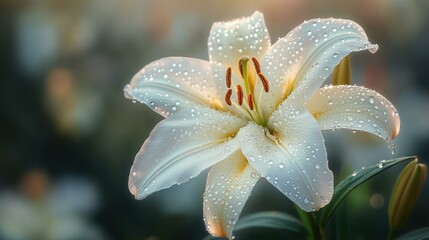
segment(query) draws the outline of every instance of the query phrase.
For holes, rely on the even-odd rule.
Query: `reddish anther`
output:
[[[231,86],[231,67],[228,67],[227,71],[226,72],[226,85],[229,89]]]
[[[225,95],[225,101],[230,107],[232,104],[231,99],[232,93],[232,89],[228,89]]]
[[[258,75],[261,81],[265,92],[268,92],[269,90],[269,83],[265,76],[261,73],[258,73]]]
[[[252,60],[254,64],[254,66],[256,70],[257,74],[260,74],[261,73],[261,69],[260,65],[258,61],[255,57],[252,57]]]
[[[237,85],[237,94],[238,104],[241,106],[243,103],[243,97],[244,99],[243,91],[242,87],[239,85]]]
[[[252,94],[249,94],[247,99],[250,110],[253,110],[254,109],[254,105],[253,98]]]
[[[240,59],[239,64],[239,70],[242,77],[244,77],[243,70],[242,62]]]

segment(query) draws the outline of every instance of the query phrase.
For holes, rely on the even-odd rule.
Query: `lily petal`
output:
[[[309,110],[318,121],[322,130],[337,129],[342,128],[361,131],[365,131],[376,135],[390,142],[393,139],[399,134],[400,126],[400,119],[396,109],[389,101],[380,94],[373,90],[360,86],[340,85],[338,86],[327,86],[320,89],[313,95],[307,104]]]
[[[214,236],[219,237],[226,237],[231,238],[233,229],[248,198],[251,194],[251,191],[258,180],[260,176],[252,166],[250,166],[241,151],[237,151],[226,159],[214,165],[209,172],[206,186],[206,190],[204,194],[204,218],[207,230]]]
[[[189,112],[179,113],[162,121],[157,125],[136,156],[135,160],[130,173],[128,186],[131,192],[137,199],[141,199],[156,191],[167,188],[173,185],[182,183],[197,175],[204,170],[216,163],[226,158],[239,148],[237,142],[233,137],[239,129],[248,123],[236,117],[207,108],[199,107],[201,108],[191,108]]]
[[[125,86],[124,91],[126,97],[146,104],[155,111],[165,117],[169,116],[184,109],[189,109],[197,104],[209,106],[215,109],[223,109],[223,95],[225,91],[224,83],[220,84],[218,79],[214,73],[219,72],[219,66],[215,66],[206,61],[197,59],[180,57],[170,57],[155,61],[147,65],[135,75],[129,84]]]
[[[292,105],[285,102],[280,107],[271,117],[268,125],[269,131],[267,129],[252,123],[241,129],[238,134],[241,149],[251,165],[264,177],[279,190],[305,211],[314,211],[324,206],[330,201],[333,191],[333,175],[328,166],[327,155],[322,134],[317,122],[305,108],[304,106]]]
[[[270,92],[266,96],[267,100],[263,102],[264,115],[267,116],[294,90],[292,94],[299,95],[304,102],[316,91],[329,76],[337,64],[346,56],[350,53],[356,51],[369,50],[373,53],[378,49],[378,45],[372,44],[368,41],[367,37],[363,29],[353,21],[340,19],[334,19],[314,19],[303,23],[294,29],[285,37],[278,40],[266,54],[261,62],[261,66],[262,70],[272,85]]]
[[[233,67],[233,72],[237,73],[238,65],[238,60],[245,55],[259,58],[268,50],[271,45],[270,38],[264,22],[263,14],[257,11],[250,16],[226,22],[218,22],[213,24],[208,41],[209,54],[210,62],[217,62],[222,64],[227,67]]]

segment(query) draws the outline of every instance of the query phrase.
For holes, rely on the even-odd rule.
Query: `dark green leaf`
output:
[[[396,239],[397,240],[418,240],[429,239],[429,227],[423,227],[425,228],[418,229],[404,235]]]
[[[259,213],[251,214],[243,217],[239,220],[234,229],[234,231],[237,231],[250,228],[260,227],[280,229],[294,231],[300,233],[307,237],[308,233],[304,225],[297,219],[291,215],[283,213],[277,212],[261,212]],[[204,240],[217,239],[211,236],[207,236]]]
[[[298,232],[306,235],[308,234],[304,226],[299,220],[292,216],[288,214],[277,212],[261,212],[249,215],[248,215],[240,219],[240,220],[235,227],[235,231],[249,228],[258,227],[264,227],[271,228],[288,230]]]
[[[407,157],[397,158],[395,159],[382,161],[377,164],[354,173],[345,179],[336,186],[333,196],[329,204],[323,208],[320,220],[319,225],[324,230],[328,222],[337,208],[346,196],[354,189],[363,183],[380,173],[399,163],[412,160],[416,158],[415,156],[409,156]]]

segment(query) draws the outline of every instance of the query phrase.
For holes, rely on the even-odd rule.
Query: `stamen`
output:
[[[265,92],[268,92],[269,90],[269,83],[265,76],[261,73],[258,73],[258,75],[261,81]]]
[[[232,93],[232,89],[228,89],[225,95],[225,101],[230,107],[232,104],[231,99]]]
[[[243,95],[243,90],[241,86],[239,85],[237,85],[237,92],[238,104],[241,106],[242,105],[244,96]]]
[[[243,69],[242,62],[240,59],[239,64],[239,70],[242,78],[243,77],[244,77],[243,73]]]
[[[259,75],[260,72],[261,74],[261,69],[260,65],[258,61],[255,57],[252,57],[252,60],[254,64],[254,66],[258,75]]]
[[[247,99],[250,110],[253,110],[254,108],[253,97],[251,93],[249,94]]]
[[[226,85],[229,89],[231,86],[231,67],[228,67],[226,74]]]

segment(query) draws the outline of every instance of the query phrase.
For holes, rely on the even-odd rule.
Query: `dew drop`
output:
[[[308,30],[307,35],[309,36],[313,35],[312,34],[311,30]]]
[[[371,97],[370,96],[369,101],[371,104],[374,104],[374,99],[375,98]]]
[[[357,174],[357,172],[355,170],[352,174],[352,176],[356,176]]]
[[[279,168],[283,169],[284,167],[284,165],[280,163],[278,166]]]
[[[320,169],[320,165],[316,164],[315,167],[316,169]]]

